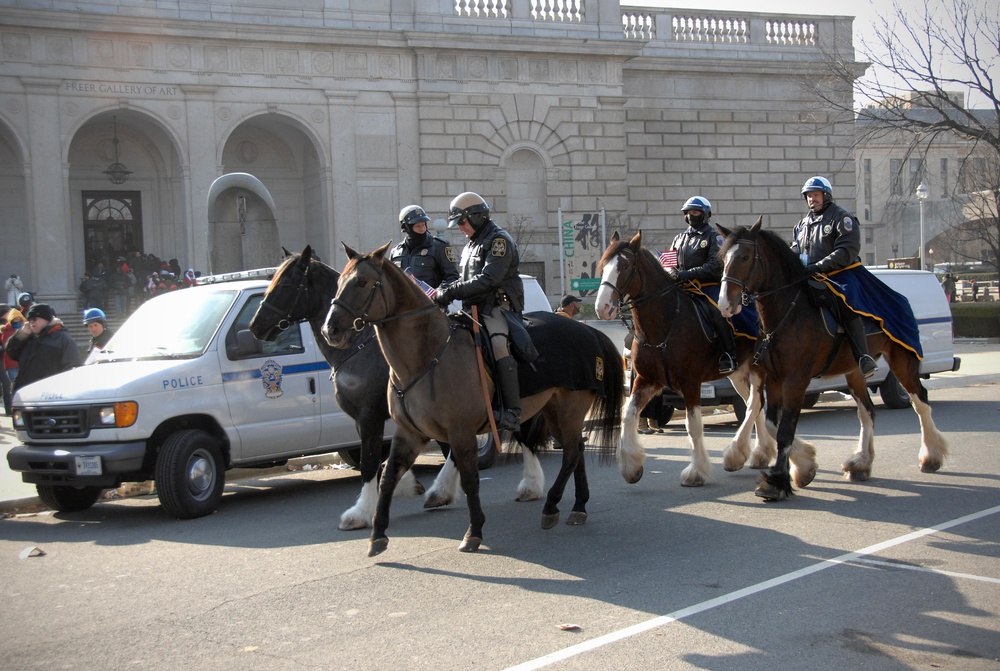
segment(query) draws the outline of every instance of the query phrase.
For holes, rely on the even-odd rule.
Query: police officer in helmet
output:
[[[718,256],[723,239],[709,224],[713,209],[709,200],[701,196],[693,196],[685,202],[681,209],[688,227],[674,238],[670,248],[677,251],[678,267],[666,269],[673,280],[683,282],[697,282],[699,290],[717,303],[722,273],[722,263]],[[736,349],[733,328],[716,309],[706,311],[712,318],[723,349],[718,366],[719,374],[728,375],[736,370]]]
[[[446,305],[456,299],[461,300],[466,310],[476,305],[480,319],[488,331],[496,365],[497,386],[500,392],[503,408],[496,416],[498,430],[517,430],[520,423],[520,393],[516,362],[510,352],[509,341],[509,326],[504,312],[515,313],[519,319],[524,306],[524,290],[519,274],[519,254],[512,236],[491,220],[489,206],[481,196],[472,192],[465,192],[452,199],[448,219],[450,228],[458,228],[469,238],[461,257],[461,276],[458,281],[441,286],[433,298],[439,305]]]
[[[810,211],[794,228],[791,246],[798,254],[810,274],[825,274],[846,268],[858,262],[861,247],[860,232],[856,217],[833,202],[832,183],[824,176],[814,176],[806,181],[801,191]],[[875,362],[868,352],[866,337],[861,317],[848,306],[843,299],[834,294],[827,300],[847,334],[849,343],[863,375],[866,379],[878,370]]]
[[[405,238],[389,252],[389,259],[399,267],[435,289],[445,283],[451,283],[459,278],[456,254],[451,246],[446,242],[429,234],[427,228],[429,217],[420,205],[409,205],[401,209],[399,216],[400,227]]]

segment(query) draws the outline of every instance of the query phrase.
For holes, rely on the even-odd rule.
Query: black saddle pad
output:
[[[620,357],[610,362],[602,345],[602,333],[583,323],[567,317],[547,312],[534,312],[524,315],[528,331],[539,353],[533,369],[528,365],[520,364],[518,368],[522,396],[532,395],[553,387],[562,387],[575,390],[602,390],[606,366],[622,365]]]

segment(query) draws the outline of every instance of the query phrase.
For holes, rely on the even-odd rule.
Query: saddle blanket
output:
[[[595,390],[603,397],[603,378],[607,366],[622,366],[622,361],[616,356],[614,360],[605,360],[605,355],[599,339],[601,332],[579,321],[549,312],[532,312],[524,315],[527,329],[539,353],[533,369],[530,365],[519,364],[518,368],[521,396],[528,396],[555,387],[562,387],[574,390]]]
[[[906,297],[893,290],[871,273],[868,269],[859,262],[843,269],[823,275],[813,277],[822,282],[832,291],[843,298],[850,309],[864,317],[873,320],[889,338],[914,352],[919,360],[923,358],[918,326],[910,305]]]
[[[752,302],[750,305],[744,305],[739,313],[727,320],[732,326],[736,336],[748,338],[755,341],[759,335],[758,314],[755,306]],[[711,304],[711,309],[718,311],[718,300],[721,287],[720,283],[708,283],[702,284],[694,281],[686,290],[694,296],[706,301]]]

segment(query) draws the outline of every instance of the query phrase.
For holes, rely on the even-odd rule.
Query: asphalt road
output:
[[[614,467],[587,461],[592,494],[587,525],[540,530],[541,502],[517,503],[513,499],[521,467],[512,463],[483,473],[482,495],[487,519],[483,551],[466,555],[456,550],[468,520],[465,505],[425,512],[417,500],[395,501],[387,553],[367,558],[367,532],[339,532],[336,519],[358,494],[359,478],[350,471],[321,470],[248,479],[230,484],[217,514],[188,522],[169,519],[152,496],[102,503],[83,513],[22,515],[0,521],[1,620],[0,652],[6,669],[454,669],[794,669],[996,669],[1000,663],[1000,463],[996,450],[1000,391],[994,375],[963,382],[931,381],[935,420],[951,442],[952,455],[937,475],[917,471],[918,423],[913,412],[878,409],[875,475],[866,484],[844,481],[836,466],[852,452],[859,431],[855,410],[849,402],[826,403],[802,414],[798,435],[817,444],[821,468],[814,482],[788,501],[769,505],[753,496],[756,472],[724,473],[718,461],[734,430],[731,414],[706,418],[707,444],[716,467],[714,481],[701,489],[678,486],[689,455],[682,424],[673,421],[666,433],[641,438],[648,451],[644,479],[627,485]],[[422,456],[419,478],[429,483],[441,458]],[[557,452],[542,459],[548,478],[556,473]],[[19,558],[31,547],[46,554]]]

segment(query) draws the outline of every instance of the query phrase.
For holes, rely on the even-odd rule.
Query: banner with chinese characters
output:
[[[570,219],[561,222],[562,245],[566,283],[569,291],[581,297],[595,294],[600,284],[600,277],[598,273],[598,263],[604,251],[602,218],[599,212],[582,214],[577,220]]]

